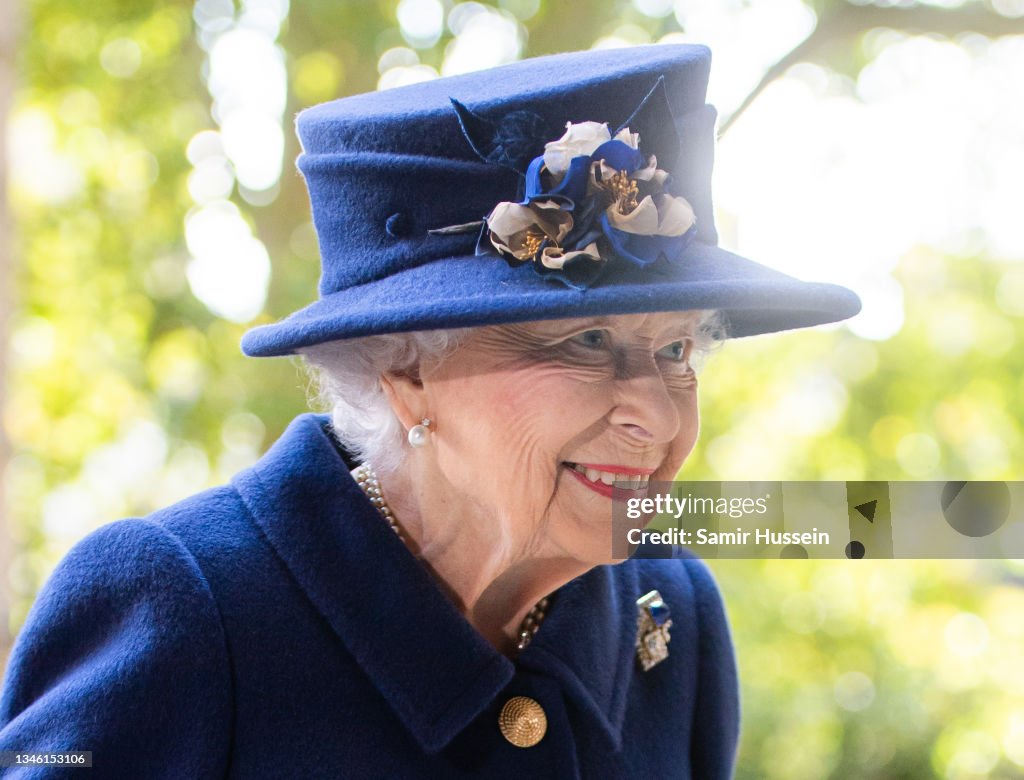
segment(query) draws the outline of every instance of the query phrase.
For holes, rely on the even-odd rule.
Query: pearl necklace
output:
[[[408,541],[404,535],[392,511],[385,501],[377,476],[369,464],[364,463],[354,470],[353,475],[360,488],[374,506],[387,522],[389,526],[403,543],[408,547]],[[547,611],[549,600],[546,596],[540,600],[531,610],[524,619],[519,629],[516,650],[517,654],[523,650],[532,640],[538,631]]]

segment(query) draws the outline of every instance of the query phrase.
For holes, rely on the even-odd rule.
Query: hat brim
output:
[[[242,336],[242,352],[251,357],[284,356],[317,343],[377,334],[479,326],[528,321],[617,314],[714,309],[724,312],[728,337],[733,338],[819,325],[848,318],[860,312],[861,302],[853,291],[835,284],[804,282],[710,244],[693,242],[677,261],[641,268],[622,263],[606,271],[597,285],[581,291],[545,278],[524,266],[513,268],[497,256],[463,256],[431,261],[379,280],[328,295],[276,323],[253,328]]]

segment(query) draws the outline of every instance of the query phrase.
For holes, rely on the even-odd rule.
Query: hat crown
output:
[[[665,76],[673,110],[679,114],[701,107],[705,102],[711,55],[705,45],[665,44],[614,49],[564,53],[533,58],[486,70],[341,98],[305,109],[297,115],[296,128],[304,153],[321,154],[344,151],[402,152],[408,154],[452,156],[475,160],[469,148],[450,148],[451,132],[458,132],[450,100],[454,98],[483,114],[498,115],[525,108],[548,120],[552,139],[560,137],[567,121],[605,121],[614,126],[623,123],[659,75]],[[414,132],[391,135],[395,123],[435,130],[428,133]],[[388,133],[374,132],[382,126]]]
[[[295,120],[302,150],[297,163],[307,182],[320,247],[322,270],[319,288],[321,297],[402,272],[437,259],[474,253],[476,233],[438,235],[430,230],[482,220],[498,202],[516,200],[522,177],[510,168],[483,162],[463,133],[452,99],[496,123],[512,112],[529,111],[537,117],[547,142],[561,137],[567,122],[604,121],[613,129],[625,122],[661,76],[681,142],[671,173],[679,191],[692,205],[697,218],[698,239],[716,244],[710,189],[715,113],[705,102],[711,51],[697,45],[653,45],[641,47],[551,55],[478,72],[339,99],[302,111]],[[502,262],[489,256],[477,262]],[[542,143],[532,154],[544,152]]]

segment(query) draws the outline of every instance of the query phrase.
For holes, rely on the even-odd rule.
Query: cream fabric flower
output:
[[[669,176],[667,172],[658,168],[656,159],[652,154],[643,168],[639,168],[630,175],[631,179],[638,181],[646,181],[658,187],[663,187]],[[604,160],[599,160],[592,165],[588,185],[588,194],[592,194],[600,188],[599,182],[607,182],[619,172]]]
[[[592,154],[602,144],[612,139],[607,124],[588,121],[579,123],[566,123],[566,131],[560,139],[546,144],[544,154],[544,165],[557,181],[566,173],[573,158]]]
[[[621,129],[613,139],[606,123],[589,122],[567,123],[565,133],[559,140],[545,144],[544,163],[548,171],[558,180],[566,173],[573,158],[593,154],[602,144],[611,140],[617,140],[635,149],[639,148],[639,134],[631,132],[628,128]]]
[[[529,260],[533,258],[541,240],[545,237],[556,244],[561,242],[573,227],[572,215],[559,208],[558,204],[551,201],[537,201],[528,206],[510,202],[499,202],[486,220],[492,244],[500,251],[509,254],[520,260]]]
[[[598,261],[602,260],[596,242],[592,242],[582,250],[575,250],[567,252],[558,247],[547,247],[542,251],[541,262],[544,266],[553,269],[560,269],[570,260],[579,256],[585,256],[594,261]]]
[[[679,236],[685,233],[695,222],[695,215],[689,203],[683,198],[661,193],[653,196],[649,195],[643,198],[635,209],[625,214],[620,211],[617,204],[613,204],[607,211],[609,224],[616,229],[639,235]]]

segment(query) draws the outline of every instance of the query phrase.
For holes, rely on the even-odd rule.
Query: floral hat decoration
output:
[[[628,262],[640,267],[679,256],[696,234],[694,209],[684,197],[673,192],[672,176],[658,164],[658,155],[635,128],[651,128],[651,136],[664,150],[661,160],[670,165],[680,144],[664,87],[665,79],[661,76],[627,121],[612,133],[604,121],[567,122],[562,137],[539,144],[537,134],[544,125],[542,118],[527,110],[511,111],[500,124],[489,123],[456,100],[452,101],[464,133],[474,151],[485,161],[519,170],[527,158],[520,201],[500,201],[482,222],[477,254],[496,252],[513,266],[529,263],[537,273],[582,290],[598,280],[607,262]],[[540,146],[544,151],[531,159],[527,155]]]
[[[705,101],[711,52],[704,46],[667,44],[549,55],[490,69],[331,101],[299,112],[295,123],[302,148],[296,164],[307,186],[320,252],[319,298],[275,323],[269,317],[243,335],[242,350],[250,356],[289,355],[316,343],[377,334],[573,317],[703,309],[721,311],[732,338],[849,318],[860,309],[858,297],[845,287],[796,279],[719,247],[711,195],[716,113]]]

